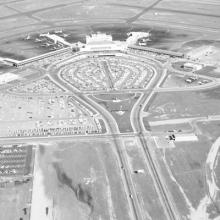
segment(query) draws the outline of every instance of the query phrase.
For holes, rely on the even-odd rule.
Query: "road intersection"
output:
[[[63,60],[51,64],[47,69],[45,74],[48,76],[51,81],[58,85],[66,91],[65,95],[68,94],[95,114],[92,116],[103,120],[107,131],[105,134],[100,134],[69,136],[61,136],[29,137],[11,138],[4,137],[0,138],[0,141],[4,143],[21,142],[46,142],[52,140],[78,140],[82,139],[84,140],[104,138],[105,139],[112,139],[117,153],[117,159],[118,165],[121,169],[122,180],[127,196],[128,203],[132,214],[132,219],[140,220],[144,220],[143,208],[140,203],[138,197],[136,187],[132,179],[132,170],[130,170],[128,163],[128,159],[124,151],[125,147],[123,141],[123,137],[137,138],[138,142],[142,149],[143,154],[145,158],[145,162],[151,174],[158,194],[166,214],[167,219],[173,220],[177,220],[181,219],[172,197],[169,191],[165,181],[161,173],[157,160],[152,153],[151,147],[148,142],[148,138],[151,137],[151,132],[145,129],[143,122],[144,109],[149,103],[156,93],[184,91],[197,91],[207,89],[214,88],[220,85],[220,81],[210,77],[205,77],[213,81],[204,85],[187,87],[182,88],[178,87],[168,88],[161,88],[160,86],[167,76],[167,69],[169,66],[167,63],[163,64],[148,56],[136,55],[127,52],[126,55],[128,55],[131,60],[134,57],[139,58],[139,61],[150,67],[153,72],[153,76],[150,80],[145,88],[139,89],[135,88],[115,90],[114,86],[112,76],[106,77],[110,82],[110,91],[95,91],[89,90],[83,92],[76,88],[70,83],[61,78],[59,72],[59,68],[73,61],[78,55],[74,55]],[[99,104],[94,99],[90,98],[95,95],[103,94],[111,96],[113,94],[119,94],[122,93],[137,93],[141,94],[130,112],[130,121],[133,131],[134,132],[122,133],[119,130],[118,123],[109,111]],[[111,70],[106,62],[106,61],[103,62],[105,74],[108,74]],[[181,74],[186,74],[185,72],[177,71]],[[91,53],[90,57],[95,54]],[[83,57],[87,54],[83,53]],[[209,120],[213,120],[211,116]],[[191,119],[185,119],[189,121]],[[32,208],[34,209],[34,204]]]

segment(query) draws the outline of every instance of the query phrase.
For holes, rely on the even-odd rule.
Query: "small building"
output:
[[[184,134],[173,134],[171,138],[169,137],[170,140],[177,142],[187,142],[192,141],[190,142],[194,141],[192,142],[198,141],[198,137],[193,133],[188,133]]]
[[[198,71],[198,70],[202,69],[203,65],[201,64],[188,62],[186,64],[185,62],[183,66],[184,68],[184,69],[192,71]]]
[[[82,51],[97,51],[110,50],[108,51],[115,50],[122,50],[126,48],[126,43],[124,42],[117,41],[113,41],[112,37],[113,36],[102,33],[96,33],[98,34],[94,34],[86,36],[86,44],[82,47],[79,49]]]

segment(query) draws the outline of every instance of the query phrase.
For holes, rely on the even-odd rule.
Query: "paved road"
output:
[[[145,156],[145,160],[149,168],[150,171],[151,169],[153,179],[155,183],[155,186],[160,197],[163,205],[165,209],[167,216],[169,220],[180,220],[179,215],[171,196],[162,177],[162,176],[159,172],[158,165],[157,167],[156,161],[153,157],[150,149],[146,142],[145,136],[144,133],[144,128],[142,127],[141,112],[142,107],[140,105],[136,105],[136,107],[131,118],[134,131],[138,132],[139,133],[138,137],[141,144]],[[148,99],[148,95],[144,95],[139,99],[138,103],[143,103]]]
[[[50,66],[47,73],[52,80],[59,85],[64,88],[78,101],[102,118],[107,126],[107,134],[79,136],[74,136],[74,139],[83,139],[106,138],[111,138],[113,141],[117,151],[119,167],[123,167],[122,171],[122,177],[130,208],[133,215],[133,219],[140,220],[144,220],[144,216],[138,200],[134,184],[133,183],[131,173],[127,164],[127,156],[123,153],[121,137],[138,137],[140,143],[141,143],[145,158],[146,163],[150,169],[157,190],[167,214],[168,219],[172,220],[176,220],[180,219],[178,212],[168,190],[161,174],[160,173],[156,160],[153,158],[150,147],[148,146],[145,138],[146,135],[143,124],[142,117],[143,106],[149,103],[155,92],[172,91],[177,91],[177,89],[162,89],[158,87],[162,81],[166,76],[166,71],[160,71],[163,67],[160,63],[151,59],[147,61],[153,68],[155,72],[147,88],[143,90],[134,90],[142,93],[142,94],[134,106],[131,112],[131,122],[134,132],[135,133],[130,133],[120,134],[117,123],[111,114],[105,109],[93,100],[89,98],[89,95],[98,93],[97,92],[83,93],[77,91],[68,83],[62,81],[56,73],[56,65],[62,65],[63,62],[68,62],[68,60],[73,58],[68,58],[64,61],[60,61],[55,64]],[[72,140],[73,137],[69,136],[58,136],[54,137],[37,137],[35,138],[31,137],[15,139],[9,138],[0,138],[0,141],[5,143],[10,142],[30,142],[55,140],[59,140],[62,138],[66,140]],[[204,89],[211,88],[220,84],[216,81],[208,85],[204,85]],[[135,56],[140,58],[140,60],[146,59],[146,57],[139,55],[135,55]],[[198,86],[189,88],[196,91]],[[135,54],[126,53],[132,56]],[[181,91],[186,91],[183,87]]]
[[[113,141],[115,145],[117,153],[119,165],[119,167],[124,167],[124,169],[122,169],[122,178],[124,185],[125,190],[127,195],[130,208],[131,211],[133,215],[133,219],[140,220],[144,220],[144,218],[142,215],[141,209],[138,202],[137,196],[132,180],[130,171],[129,171],[125,165],[126,163],[126,159],[124,154],[121,148],[122,144],[121,139],[119,138],[114,138],[114,136],[111,137],[113,137]],[[115,120],[111,114],[106,110],[94,101],[93,100],[88,98],[89,97],[81,93],[77,94],[76,98],[88,106],[93,109],[101,115],[102,115],[104,121],[107,126],[108,131],[110,135],[115,134],[120,134],[119,129]],[[60,78],[55,74],[52,74],[55,72],[51,72],[50,76],[59,84],[61,84],[67,88],[68,88],[68,90],[72,92],[74,96],[75,91],[71,86],[70,84],[66,83],[64,85]]]
[[[158,78],[154,79],[154,83],[151,83],[149,86],[151,90],[152,91],[148,94],[142,94],[137,103],[135,104],[130,117],[132,126],[134,131],[139,134],[138,137],[142,147],[145,157],[146,164],[148,165],[149,169],[152,173],[152,177],[155,183],[155,186],[160,197],[168,218],[170,220],[180,220],[179,215],[176,207],[175,206],[171,196],[162,177],[162,176],[159,172],[158,165],[157,167],[156,161],[153,157],[150,149],[146,142],[145,136],[144,132],[145,132],[141,115],[141,111],[143,107],[144,106],[150,101],[153,96],[154,92],[154,87],[158,86],[166,75],[166,71],[164,71],[156,66],[156,64],[154,64],[157,69],[157,77]]]
[[[30,220],[54,220],[53,217],[52,209],[53,205],[53,201],[50,200],[46,195],[43,181],[43,174],[39,164],[39,157],[38,148],[36,148],[35,151],[34,174],[33,172],[33,181],[32,198],[31,205]],[[47,206],[49,209],[48,214],[46,211]]]
[[[152,155],[150,147],[147,144],[145,137],[146,136],[144,132],[145,130],[142,118],[143,106],[145,106],[149,103],[155,92],[180,91],[189,91],[187,90],[193,91],[212,88],[216,87],[220,85],[218,80],[213,80],[213,82],[202,86],[196,86],[188,88],[159,88],[159,86],[166,76],[167,72],[164,72],[160,77],[155,87],[148,88],[149,91],[151,91],[149,94],[143,93],[139,100],[134,106],[131,113],[131,123],[134,131],[139,134],[139,139],[146,157],[146,162],[149,166],[153,174],[153,178],[158,192],[163,202],[163,204],[167,213],[168,219],[177,220],[181,219],[178,212],[177,208],[169,191],[167,187],[163,177],[160,173],[160,170],[156,160]]]

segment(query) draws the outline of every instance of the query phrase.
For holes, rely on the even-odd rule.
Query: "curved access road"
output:
[[[145,137],[145,131],[142,120],[141,113],[142,108],[150,101],[154,93],[154,87],[157,86],[166,75],[166,71],[162,71],[162,68],[158,68],[156,64],[155,67],[157,70],[157,77],[151,85],[149,86],[151,91],[150,93],[144,93],[139,99],[132,110],[130,119],[134,132],[138,133],[139,142],[141,143],[142,147],[145,157],[146,164],[148,165],[149,169],[151,172],[153,180],[154,180],[155,186],[167,215],[167,218],[171,220],[177,220],[181,219],[179,216],[179,214],[170,194],[169,190],[167,190],[167,188],[162,176],[160,172],[155,159],[152,155],[150,147],[147,144]]]
[[[134,220],[144,220],[142,213],[141,206],[140,208],[134,185],[132,181],[131,172],[126,165],[127,163],[127,159],[121,148],[122,144],[123,144],[120,138],[115,136],[114,134],[120,134],[119,129],[117,124],[115,120],[111,114],[106,110],[94,101],[88,97],[90,96],[85,94],[80,93],[76,93],[76,91],[68,82],[64,82],[60,79],[56,73],[56,69],[55,66],[51,66],[49,71],[48,72],[48,73],[53,80],[58,84],[60,84],[71,92],[73,97],[77,100],[90,108],[91,108],[101,115],[104,121],[107,126],[107,129],[110,136],[111,134],[117,153],[117,157],[119,165],[119,167],[124,168],[120,171],[122,171],[122,179],[127,197],[130,209]]]

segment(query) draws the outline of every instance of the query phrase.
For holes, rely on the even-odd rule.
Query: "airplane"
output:
[[[150,32],[129,32],[131,33],[127,33],[128,38],[126,40],[127,43],[130,44],[135,44],[139,42],[141,40],[139,39],[149,38],[150,36]]]
[[[140,40],[138,43],[138,45],[142,46],[146,46],[147,44],[147,42],[153,41],[150,39],[142,39],[144,40]]]
[[[146,43],[152,41],[150,38],[151,35],[149,31],[149,35],[146,37],[144,37],[140,39],[139,40],[138,44],[141,46],[145,46],[148,44]]]
[[[64,48],[64,46],[59,44],[54,47],[55,49],[59,49]]]
[[[45,34],[45,33],[39,35],[40,37],[44,37],[45,36],[50,35],[49,31],[48,33]]]
[[[53,47],[48,50],[53,51],[57,50],[57,48],[55,47]]]
[[[149,38],[145,38],[141,39],[142,42],[146,42],[153,41]]]
[[[55,44],[51,43],[45,43],[40,46],[45,47],[49,47]]]
[[[56,34],[61,33],[63,33],[62,29],[60,30],[54,30],[55,35]]]
[[[31,38],[30,34],[29,34],[23,39],[26,40],[30,40]]]
[[[44,40],[37,38],[36,37],[35,42],[42,42]]]
[[[66,37],[70,36],[70,34],[66,34],[64,33],[61,35],[60,36],[65,38]]]

